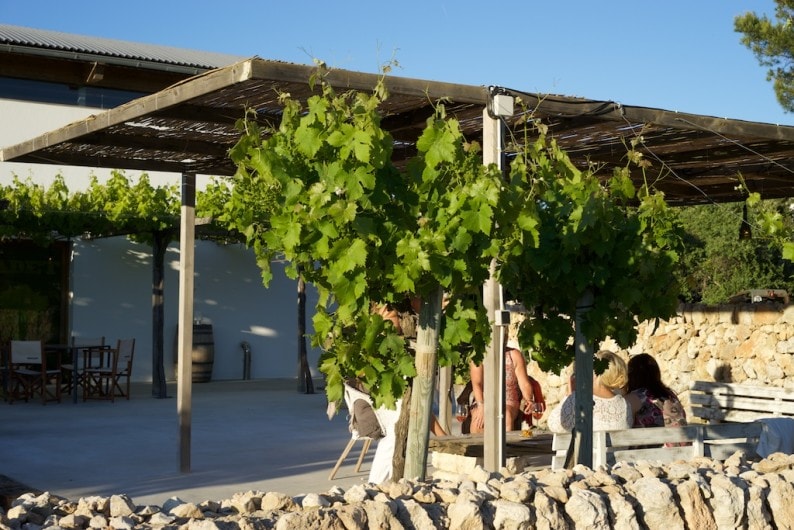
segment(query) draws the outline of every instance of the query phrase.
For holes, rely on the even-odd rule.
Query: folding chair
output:
[[[57,358],[54,367],[47,367],[47,357],[44,352],[42,340],[32,340],[30,341],[11,341],[10,346],[8,369],[9,385],[8,399],[11,404],[16,399],[24,399],[26,402],[37,394],[41,396],[43,405],[50,401],[61,401],[61,367]]]
[[[99,351],[98,362],[95,366],[85,366],[84,371],[83,382],[84,391],[83,395],[84,401],[91,399],[104,399],[113,402],[117,396],[129,398],[130,390],[130,380],[134,349],[135,339],[118,339],[116,348],[108,348]],[[126,377],[126,385],[122,387],[122,381]]]
[[[355,471],[359,472],[364,458],[368,451],[375,437],[362,435],[355,426],[355,417],[354,413],[357,401],[363,401],[374,411],[373,403],[369,395],[356,389],[346,383],[344,386],[344,399],[350,415],[350,425],[351,439],[347,444],[329,476],[329,480],[333,480],[338,470],[350,452],[356,441],[363,440],[363,446],[359,457],[356,464]],[[381,433],[385,432],[380,420],[376,413],[375,417],[380,427]]]
[[[68,351],[70,355],[69,362],[61,364],[62,372],[62,390],[67,393],[72,393],[74,383],[82,387],[84,374],[84,368],[96,354],[96,347],[104,347],[105,343],[105,337],[83,337],[73,336]],[[81,365],[80,361],[81,353],[83,361]]]
[[[135,338],[131,339],[122,339],[118,340],[116,351],[116,364],[113,376],[113,393],[115,397],[125,397],[128,401],[130,398],[130,384],[135,343]],[[122,388],[121,381],[126,378],[126,385]]]

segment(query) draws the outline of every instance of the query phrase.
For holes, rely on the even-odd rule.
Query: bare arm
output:
[[[509,350],[508,353],[511,357],[514,366],[515,372],[519,386],[524,402],[524,412],[530,413],[533,411],[534,399],[534,394],[530,380],[527,371],[526,361],[520,351],[516,350]]]
[[[484,395],[483,391],[484,379],[484,371],[482,365],[476,365],[470,362],[470,377],[472,385],[472,394],[475,401],[475,405],[471,410],[471,432],[481,432],[484,428]]]

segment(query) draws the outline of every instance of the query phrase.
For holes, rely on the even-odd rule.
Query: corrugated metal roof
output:
[[[54,31],[37,29],[4,24],[0,24],[0,50],[4,46],[20,46],[43,50],[50,50],[61,53],[65,52],[165,64],[204,69],[212,69],[226,66],[247,58],[224,54],[118,40],[78,35]]]

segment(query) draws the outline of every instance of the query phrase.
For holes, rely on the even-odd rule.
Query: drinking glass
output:
[[[467,404],[463,404],[457,403],[455,407],[455,416],[457,421],[462,423],[466,418],[468,416],[469,408]]]

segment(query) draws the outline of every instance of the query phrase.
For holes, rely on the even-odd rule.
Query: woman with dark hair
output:
[[[628,362],[628,393],[626,397],[631,407],[634,419],[633,427],[648,427],[681,426],[686,425],[686,414],[675,392],[662,382],[660,369],[655,359],[647,353],[641,353],[630,358]]]

